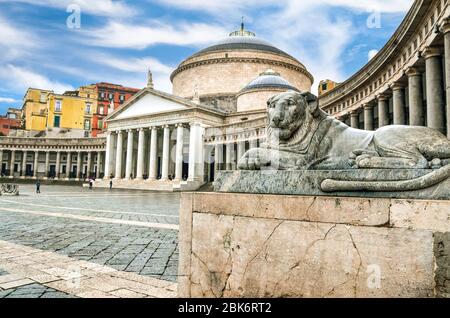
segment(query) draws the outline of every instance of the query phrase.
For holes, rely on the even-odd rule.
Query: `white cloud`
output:
[[[166,24],[156,21],[149,21],[146,26],[112,21],[104,27],[99,29],[84,31],[84,34],[89,38],[85,41],[90,45],[117,48],[125,48],[144,49],[151,46],[159,44],[165,44],[185,46],[190,45],[196,46],[211,42],[224,37],[227,33],[226,29],[220,26],[210,25],[202,23],[192,23]]]
[[[136,14],[136,10],[132,7],[128,5],[123,1],[103,0],[0,0],[0,3],[12,3],[14,2],[40,6],[57,8],[59,9],[66,10],[69,5],[74,4],[79,5],[81,9],[81,14],[85,13],[93,15],[105,16],[118,17],[128,16],[132,16]]]
[[[14,92],[23,94],[29,87],[48,89],[53,90],[58,93],[62,93],[68,90],[73,90],[72,86],[67,84],[61,83],[57,81],[53,81],[44,76],[27,69],[10,64],[9,64],[0,68],[0,79],[4,84],[7,88]]]
[[[0,63],[10,61],[28,54],[28,50],[36,47],[32,34],[19,28],[19,27],[14,25],[9,21],[0,15],[0,52],[1,50],[0,59]]]
[[[128,73],[127,77],[130,77],[130,73],[135,74],[133,81],[127,80],[125,84],[140,88],[145,86],[147,78],[146,78],[148,68],[152,71],[155,88],[170,93],[172,89],[172,85],[170,81],[170,75],[175,68],[175,67],[167,65],[152,57],[132,58],[126,58],[118,57],[102,53],[90,54],[91,58],[99,63],[120,71]],[[139,76],[142,80],[138,80]]]
[[[13,103],[18,102],[18,100],[11,98],[4,97],[0,97],[0,103]]]
[[[375,49],[371,50],[368,52],[368,58],[369,62],[374,56],[375,58],[376,53],[377,55],[379,51]]]
[[[410,8],[414,0],[325,0],[248,0],[244,1],[240,0],[211,0],[207,1],[201,0],[157,0],[160,4],[168,6],[173,6],[181,9],[207,11],[213,13],[223,14],[223,10],[236,12],[248,8],[257,8],[273,6],[278,8],[295,6],[300,8],[315,7],[324,9],[324,5],[339,7],[344,7],[354,10],[386,12],[404,12]]]

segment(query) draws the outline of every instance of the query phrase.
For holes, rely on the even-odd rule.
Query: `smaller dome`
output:
[[[278,88],[290,90],[300,91],[296,88],[285,79],[281,77],[281,75],[269,68],[268,70],[260,74],[261,75],[248,84],[241,92],[249,90],[257,89],[262,88]]]

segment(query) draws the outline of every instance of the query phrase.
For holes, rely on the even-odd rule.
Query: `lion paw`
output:
[[[355,164],[357,168],[366,168],[370,166],[370,164],[372,156],[367,154],[365,154],[357,156],[355,160]]]

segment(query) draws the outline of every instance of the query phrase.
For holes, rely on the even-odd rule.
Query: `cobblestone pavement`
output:
[[[15,244],[8,242],[0,241],[0,265],[8,274],[0,276],[0,292],[6,297],[53,297],[67,297],[72,296],[84,298],[116,298],[131,297],[135,298],[176,297],[176,284],[166,281],[122,271],[118,271],[113,268],[75,259],[55,253]]]
[[[52,186],[43,186],[41,195],[33,194],[33,187],[20,185],[21,196],[15,197],[0,197],[0,242],[8,242],[42,251],[48,251],[62,257],[68,257],[73,260],[86,261],[90,264],[103,265],[120,273],[126,273],[150,279],[151,277],[166,281],[175,282],[177,275],[178,253],[177,231],[179,202],[179,194],[154,193],[119,190],[109,192],[109,190],[89,190],[76,187]],[[61,288],[52,290],[53,286],[42,286],[38,288],[39,283],[33,281],[32,288],[18,287],[13,290],[1,291],[3,296],[26,295],[28,290],[37,290],[29,295],[44,297],[48,294],[62,297]],[[117,295],[110,294],[109,296],[133,296],[133,291],[119,291]],[[0,270],[5,269],[0,262]],[[98,292],[90,294],[100,296]],[[65,293],[70,296],[75,293]],[[84,297],[90,293],[79,296]]]

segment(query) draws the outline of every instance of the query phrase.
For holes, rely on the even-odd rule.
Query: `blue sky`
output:
[[[10,107],[21,107],[23,95],[28,87],[51,89],[60,92],[95,82],[104,81],[140,88],[145,86],[147,69],[153,70],[156,89],[171,92],[170,73],[182,60],[200,49],[220,40],[239,27],[241,16],[245,17],[247,28],[300,60],[315,77],[313,92],[321,79],[329,78],[338,81],[343,81],[368,61],[369,57],[383,46],[398,26],[412,4],[411,0],[191,0],[36,0],[0,0],[0,114]],[[70,4],[80,9],[80,28],[69,28],[66,23],[73,11],[66,12]]]

